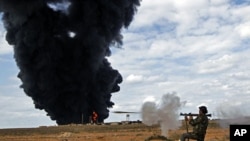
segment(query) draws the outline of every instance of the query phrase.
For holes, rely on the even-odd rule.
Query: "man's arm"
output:
[[[201,116],[197,116],[194,120],[193,117],[190,116],[189,120],[189,124],[193,126],[194,126],[202,122],[202,117]]]

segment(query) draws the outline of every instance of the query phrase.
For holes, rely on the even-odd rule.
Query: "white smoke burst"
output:
[[[177,93],[170,93],[163,95],[158,105],[156,102],[145,102],[142,106],[141,112],[142,114],[142,122],[147,125],[150,126],[158,124],[160,124],[163,137],[164,136],[166,136],[168,132],[169,129],[177,129],[181,124],[182,123],[178,120],[179,114],[179,110],[183,105],[183,104],[180,100],[180,98],[175,94]]]

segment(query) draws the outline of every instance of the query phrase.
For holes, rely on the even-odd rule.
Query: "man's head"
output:
[[[201,113],[205,114],[209,111],[207,111],[207,107],[205,106],[200,106],[199,108],[200,112],[203,112]]]

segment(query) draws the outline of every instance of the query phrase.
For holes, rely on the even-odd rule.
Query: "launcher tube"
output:
[[[200,114],[192,113],[180,113],[180,116],[198,116]],[[211,117],[213,115],[209,114],[206,114],[206,116]]]

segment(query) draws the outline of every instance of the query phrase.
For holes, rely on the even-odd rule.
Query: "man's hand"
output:
[[[189,120],[187,116],[185,116],[185,121],[188,121]]]
[[[193,116],[189,116],[189,121],[192,120],[193,120]]]

